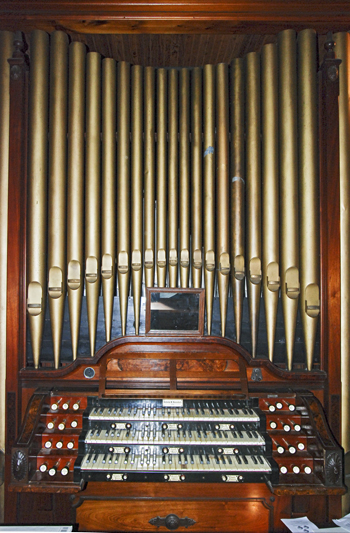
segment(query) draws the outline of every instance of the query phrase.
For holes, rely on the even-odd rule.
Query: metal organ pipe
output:
[[[292,369],[295,332],[300,289],[299,274],[299,240],[298,199],[298,154],[297,131],[297,107],[296,36],[294,30],[285,30],[278,35],[279,97],[280,177],[281,247],[280,251],[281,271],[281,293],[285,330],[287,363],[288,369]]]
[[[132,200],[131,205],[131,257],[132,279],[134,307],[135,325],[135,332],[138,336],[139,331],[141,290],[142,283],[143,229],[143,193],[142,195],[143,187],[142,157],[143,151],[143,122],[142,118],[143,114],[142,96],[143,80],[143,70],[141,66],[133,66],[131,70],[131,196]]]
[[[169,73],[168,98],[168,253],[169,287],[173,288],[177,287],[178,263],[178,199],[179,195],[178,188],[178,100],[179,96],[178,83],[178,71],[172,68]]]
[[[86,53],[85,44],[74,42],[69,45],[69,80],[68,103],[68,145],[67,186],[67,286],[73,361],[77,358],[82,299],[84,286],[83,277],[83,253],[84,239],[83,231],[84,209],[84,143],[85,121],[85,69]]]
[[[202,247],[203,243],[202,238],[202,219],[203,215],[202,200],[202,189],[203,185],[202,170],[203,163],[202,128],[202,69],[197,67],[192,70],[191,87],[191,146],[191,212],[191,255],[192,277],[192,286],[200,289],[202,281]]]
[[[111,334],[116,275],[115,271],[116,259],[116,225],[115,221],[116,203],[116,82],[116,63],[113,59],[107,58],[102,61],[102,148],[101,152],[102,156],[101,221],[101,271],[105,324],[105,333],[106,341],[109,342],[111,338]]]
[[[154,283],[155,259],[155,69],[147,66],[144,70],[144,166],[143,170],[144,176],[144,258],[145,280],[146,287],[153,287]]]
[[[64,32],[56,31],[51,35],[50,58],[50,85],[49,130],[49,184],[48,207],[48,290],[55,369],[59,367],[66,289],[66,193],[67,187],[66,172],[67,150],[67,116],[68,94],[68,37]]]
[[[167,70],[158,68],[157,73],[157,259],[157,281],[158,287],[166,287],[167,262],[167,168]]]
[[[277,48],[274,43],[263,46],[261,59],[262,95],[262,225],[264,229],[262,233],[262,282],[265,307],[266,325],[269,360],[273,361],[277,314],[280,284],[279,265],[279,170],[278,147],[278,69]]]
[[[211,335],[214,291],[215,269],[215,163],[216,157],[215,150],[216,146],[215,139],[215,67],[212,65],[204,65],[204,72],[203,97],[203,119],[204,123],[203,127],[204,149],[203,157],[204,159],[203,167],[204,213],[204,266],[206,297],[206,306],[207,328],[208,334]]]
[[[45,316],[46,290],[46,250],[47,228],[47,165],[48,99],[49,65],[49,39],[47,34],[40,30],[36,30],[31,33],[31,67],[30,74],[28,144],[28,270],[27,307],[34,367],[39,368],[41,347]]]
[[[300,311],[304,335],[307,369],[311,370],[312,368],[318,321],[320,310],[320,283],[319,260],[320,249],[319,242],[319,213],[318,162],[319,158],[318,149],[318,139],[317,76],[316,43],[316,33],[312,30],[303,30],[298,35],[298,128],[299,150],[299,208],[300,230]]]
[[[256,358],[257,348],[262,273],[261,268],[261,173],[260,114],[260,54],[255,51],[246,55],[246,96],[247,100],[246,111],[246,229],[247,267],[247,280],[249,313],[251,329],[252,356]]]
[[[179,242],[180,285],[181,288],[188,288],[189,284],[190,260],[190,146],[189,142],[190,130],[190,73],[188,69],[182,68],[180,72],[179,91],[179,229],[180,233]]]
[[[118,62],[117,89],[117,132],[118,136],[117,149],[117,242],[118,264],[118,278],[121,324],[121,331],[122,335],[126,335],[126,323],[129,285],[130,267],[130,64],[126,62]]]
[[[245,134],[245,101],[244,97],[245,93],[244,78],[244,60],[240,58],[232,61],[230,67],[231,78],[230,81],[230,126],[231,130],[230,173],[230,197],[231,203],[230,207],[231,241],[231,278],[233,297],[233,303],[235,320],[236,338],[237,343],[240,344],[241,340],[242,321],[245,280],[245,180],[245,163],[244,165],[245,144],[244,140]]]
[[[85,280],[90,348],[90,355],[93,356],[95,352],[96,334],[99,294],[100,290],[100,268],[101,264],[100,257],[100,160],[101,144],[100,140],[101,122],[101,55],[95,52],[91,52],[87,54],[86,75],[86,151],[85,174]]]

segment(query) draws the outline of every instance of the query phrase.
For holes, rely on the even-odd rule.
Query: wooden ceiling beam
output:
[[[271,34],[290,27],[295,29],[312,28],[322,33],[327,31],[331,26],[334,31],[348,30],[350,26],[350,0],[333,1],[329,0],[275,0],[261,1],[213,0],[209,1],[189,0],[148,1],[142,0],[124,0],[117,2],[113,0],[77,0],[73,2],[68,0],[0,0],[0,29],[15,30],[19,28],[28,31],[36,27],[47,30],[60,29],[92,34],[139,33],[250,33]]]

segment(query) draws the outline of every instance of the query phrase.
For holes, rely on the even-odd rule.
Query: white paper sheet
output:
[[[313,523],[305,516],[306,517],[302,517],[293,519],[281,519],[281,520],[288,528],[292,533],[307,533],[318,532],[319,530],[317,526]]]

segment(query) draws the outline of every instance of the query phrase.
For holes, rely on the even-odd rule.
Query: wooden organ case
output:
[[[285,531],[281,518],[307,515],[319,525],[341,515],[341,495],[345,494],[342,450],[337,443],[340,437],[339,290],[339,221],[337,73],[338,64],[329,45],[319,77],[319,108],[320,242],[321,261],[320,268],[320,364],[307,372],[250,356],[241,346],[227,339],[213,336],[181,337],[126,337],[110,341],[92,357],[79,357],[72,363],[53,369],[27,367],[26,350],[27,331],[26,322],[27,292],[26,284],[27,236],[28,68],[18,35],[11,67],[11,130],[9,179],[9,231],[8,312],[7,335],[8,357],[6,399],[7,418],[6,509],[7,521],[48,523],[77,522],[81,530],[130,531],[179,530],[231,532],[236,531]],[[121,287],[125,298],[128,287],[124,280]]]

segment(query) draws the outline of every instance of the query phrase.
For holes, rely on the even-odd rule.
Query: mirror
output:
[[[153,288],[146,291],[146,334],[153,335],[203,335],[204,329],[204,289],[155,289]]]

